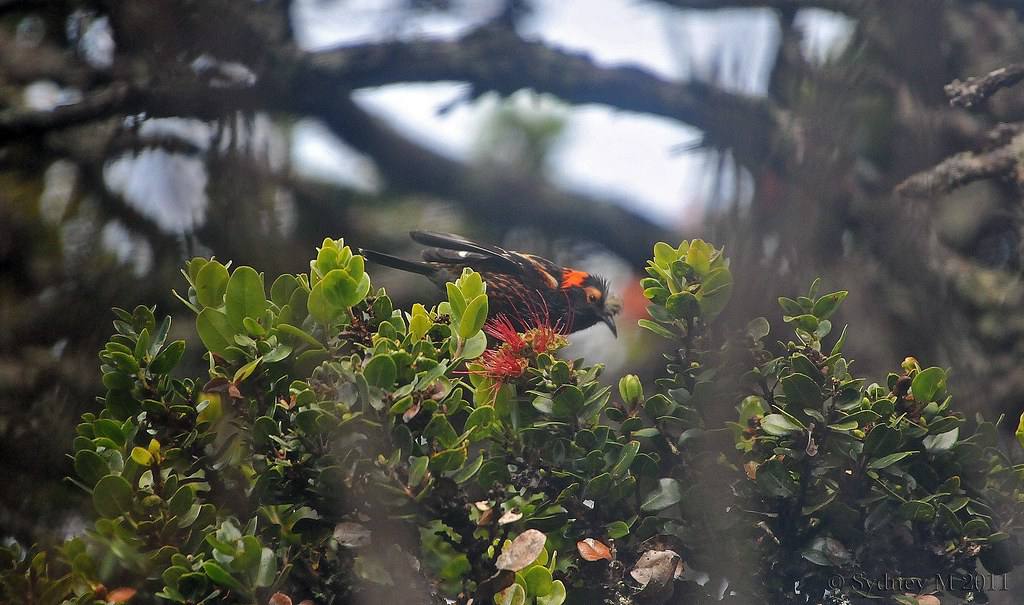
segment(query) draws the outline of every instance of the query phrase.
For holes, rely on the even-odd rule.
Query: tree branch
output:
[[[692,125],[704,131],[710,144],[733,149],[742,161],[753,164],[762,161],[770,152],[780,131],[775,110],[767,100],[729,92],[701,82],[671,82],[636,66],[599,67],[586,55],[554,49],[541,42],[527,41],[505,28],[483,27],[455,41],[428,40],[409,42],[390,42],[350,46],[311,54],[308,62],[313,68],[299,71],[297,89],[310,90],[327,82],[354,89],[394,83],[455,80],[468,82],[478,91],[491,90],[504,94],[527,88],[554,95],[568,102],[578,104],[597,103],[625,110],[662,116]]]
[[[476,219],[506,224],[513,217],[516,222],[534,227],[553,235],[572,233],[599,242],[638,267],[644,265],[654,242],[661,240],[674,241],[678,236],[610,202],[565,192],[531,175],[515,174],[499,168],[474,167],[449,158],[417,144],[402,136],[357,106],[343,90],[337,96],[309,95],[295,101],[305,101],[307,111],[318,116],[340,137],[355,148],[371,157],[386,176],[389,185],[397,190],[424,192],[458,202]]]
[[[966,81],[956,80],[945,86],[945,92],[950,98],[950,104],[959,107],[970,108],[984,101],[1002,88],[1010,87],[1024,80],[1024,63],[1017,63],[997,69],[983,76],[969,77]]]
[[[916,174],[903,181],[896,189],[897,194],[907,197],[923,198],[945,193],[978,180],[1012,175],[1016,171],[1024,144],[1024,135],[1017,135],[1007,144],[994,150],[981,153],[965,152],[951,156],[934,167]]]
[[[107,87],[96,90],[84,96],[82,100],[74,104],[59,106],[51,110],[9,110],[0,112],[0,140],[5,141],[15,138],[37,135],[49,131],[82,124],[96,119],[105,118],[128,109],[132,104],[133,90],[125,83],[115,83]]]

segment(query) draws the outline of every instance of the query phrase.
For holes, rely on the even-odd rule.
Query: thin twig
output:
[[[975,181],[1014,175],[1021,157],[1021,146],[1024,142],[1019,135],[1009,143],[994,150],[982,153],[965,152],[953,155],[932,168],[918,173],[908,178],[895,189],[898,194],[905,197],[924,198],[946,193]]]
[[[970,108],[986,100],[1000,89],[1010,87],[1024,80],[1024,63],[1017,63],[997,69],[983,76],[971,77],[964,81],[958,79],[945,86],[945,91],[950,100],[950,104],[957,107]]]

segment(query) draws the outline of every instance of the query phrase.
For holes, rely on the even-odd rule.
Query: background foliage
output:
[[[630,4],[641,17],[661,23],[684,73],[676,78],[649,64],[625,66],[620,54],[609,60],[599,42],[614,43],[621,24],[599,25],[617,2],[592,2],[564,25],[594,45],[535,36],[530,20],[553,8],[541,0],[481,3],[398,0],[371,15],[348,0],[153,0],[138,4],[100,0],[0,0],[0,461],[0,526],[5,539],[56,544],[90,526],[86,493],[61,479],[76,472],[67,453],[79,418],[105,390],[94,353],[106,343],[110,306],[154,305],[175,317],[166,339],[187,342],[178,372],[195,377],[206,371],[190,312],[171,296],[181,264],[195,255],[235,259],[271,275],[298,272],[313,244],[329,236],[380,249],[400,249],[410,227],[460,232],[609,274],[626,299],[625,324],[648,318],[639,284],[653,242],[702,237],[728,246],[736,276],[731,303],[717,320],[724,331],[742,331],[751,316],[783,321],[774,298],[803,290],[816,275],[825,276],[823,290],[849,289],[850,295],[830,321],[854,324],[844,347],[862,375],[880,378],[909,354],[948,369],[966,420],[1021,412],[1019,191],[1021,7],[1009,0],[741,0],[652,0]],[[644,203],[598,187],[570,188],[557,154],[582,126],[576,117],[604,108],[623,118],[691,125],[701,134],[697,145],[654,150],[703,158],[707,178],[686,184],[672,222],[653,218]],[[453,159],[404,123],[363,103],[366,93],[440,82],[462,83],[461,95],[438,112],[483,108],[487,115],[472,154]],[[597,379],[607,386],[628,369],[652,385],[668,347],[654,336],[626,329],[614,348],[594,334],[576,335],[567,354],[605,362],[614,370]],[[334,146],[317,155],[357,157],[325,179],[304,169],[295,142],[311,125],[330,136]],[[308,44],[309,21],[359,26],[386,11],[372,35],[335,48]],[[380,273],[398,309],[438,301],[426,284]],[[813,17],[844,23],[850,35],[821,52],[814,51]],[[754,14],[770,25],[763,39],[734,34],[735,24]],[[414,35],[423,20],[458,23],[443,36]],[[711,53],[701,53],[692,23],[713,23]],[[745,85],[764,66],[763,87]]]

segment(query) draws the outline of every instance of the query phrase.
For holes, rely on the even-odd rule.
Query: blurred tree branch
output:
[[[1012,174],[1017,168],[1024,140],[1019,135],[1009,143],[994,150],[981,153],[964,152],[951,156],[934,167],[911,176],[897,187],[897,193],[904,196],[923,198],[947,193],[957,188],[978,180],[998,177]]]
[[[931,197],[949,192],[977,180],[996,178],[1011,178],[1019,184],[1023,182],[1020,161],[1024,147],[1024,137],[1021,133],[1022,124],[999,124],[986,135],[991,148],[980,152],[963,152],[952,155],[933,167],[910,176],[897,186],[896,193],[908,197]],[[1009,65],[992,71],[983,76],[971,77],[964,81],[956,79],[944,87],[951,103],[953,107],[970,108],[982,103],[1002,88],[1011,87],[1024,80],[1024,63]]]
[[[502,170],[464,164],[412,142],[356,105],[343,89],[334,99],[324,96],[304,96],[306,108],[321,118],[340,137],[355,148],[371,157],[386,176],[389,185],[400,191],[426,192],[459,202],[474,219],[507,223],[512,216],[517,223],[533,226],[546,232],[562,234],[573,233],[601,243],[637,266],[642,266],[652,242],[677,236],[613,203],[566,192],[531,175],[519,175]]]
[[[525,40],[506,28],[484,27],[453,41],[429,40],[375,43],[343,47],[311,54],[308,61],[312,69],[299,74],[299,86],[322,86],[325,81],[353,89],[397,83],[454,80],[468,82],[476,92],[493,91],[506,95],[525,88],[554,95],[567,102],[576,104],[597,103],[625,110],[667,117],[702,129],[710,145],[733,149],[742,162],[757,163],[768,157],[780,134],[779,116],[768,100],[726,91],[699,81],[670,82],[642,68],[632,66],[600,67],[586,55],[555,49],[544,43]]]
[[[957,79],[945,86],[945,92],[950,98],[950,104],[957,107],[970,108],[984,101],[1001,89],[1013,86],[1024,79],[1024,63],[1017,63],[994,70],[983,76],[970,77],[963,81]]]

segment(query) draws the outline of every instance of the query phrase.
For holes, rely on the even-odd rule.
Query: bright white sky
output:
[[[771,10],[680,11],[642,0],[537,0],[535,14],[524,23],[522,34],[572,51],[588,53],[599,65],[637,64],[667,79],[686,79],[695,75],[713,79],[729,89],[756,95],[764,91],[778,36],[777,26]],[[566,134],[553,156],[552,179],[567,187],[618,200],[652,219],[671,225],[685,222],[707,195],[706,158],[700,153],[674,151],[699,139],[699,132],[678,122],[593,105],[575,107],[569,112]],[[310,49],[398,37],[455,37],[492,15],[496,3],[485,0],[457,2],[452,15],[425,14],[408,20],[399,0],[299,0],[295,15],[300,44]],[[455,158],[467,158],[473,151],[481,124],[496,102],[486,97],[471,103],[459,103],[443,114],[438,110],[460,97],[464,89],[460,83],[402,84],[360,91],[356,99],[368,109],[397,125],[413,138]],[[302,124],[297,132],[294,160],[301,171],[363,187],[372,187],[378,180],[366,170],[367,163],[315,124]],[[804,10],[797,19],[805,31],[805,53],[819,61],[849,34],[852,25],[846,18],[821,10]]]

